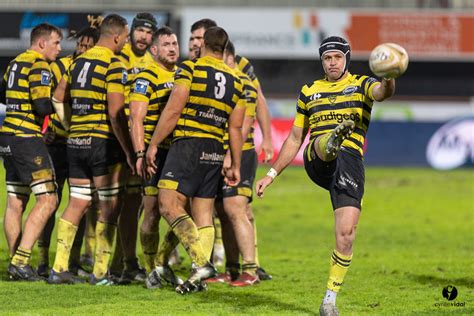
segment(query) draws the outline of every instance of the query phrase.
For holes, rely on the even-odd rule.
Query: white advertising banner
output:
[[[474,42],[471,37],[474,26],[474,12],[452,12],[408,10],[362,10],[299,8],[234,8],[230,7],[216,8],[184,8],[181,12],[182,27],[180,36],[182,52],[186,52],[191,25],[196,21],[205,18],[211,18],[227,31],[240,54],[253,58],[318,58],[318,50],[321,40],[328,36],[334,35],[343,36],[351,43],[353,59],[366,59],[372,49],[380,43],[391,42],[399,44],[407,50],[411,60],[449,60],[453,61],[474,60]]]

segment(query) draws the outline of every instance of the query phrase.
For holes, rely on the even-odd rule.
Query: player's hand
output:
[[[157,173],[157,166],[155,162],[158,149],[157,146],[151,145],[149,145],[146,154],[146,166],[147,175],[150,177]]]
[[[229,186],[234,187],[238,185],[240,181],[240,166],[239,168],[233,167],[229,168],[223,168],[224,182]]]
[[[265,177],[257,181],[256,186],[256,193],[259,198],[263,198],[265,189],[271,185],[273,182],[274,180],[275,179],[269,176],[265,176]]]
[[[141,158],[137,158],[136,163],[136,169],[138,176],[142,177],[140,178],[145,178],[146,176],[146,164],[145,157],[139,157]]]
[[[56,135],[56,133],[50,129],[48,128],[43,135],[43,140],[46,145],[48,145],[52,144],[55,139]]]
[[[134,175],[136,174],[136,170],[134,158],[129,154],[127,154],[126,157],[127,163],[129,167],[131,170],[131,174]]]
[[[274,154],[274,148],[271,139],[264,139],[257,154],[258,154],[259,157],[262,152],[264,153],[263,160],[264,163],[270,162],[273,158]]]
[[[223,169],[226,170],[231,168],[232,161],[230,152],[229,149],[226,153],[225,157],[224,158],[223,165]]]

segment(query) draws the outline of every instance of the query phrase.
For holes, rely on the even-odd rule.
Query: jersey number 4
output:
[[[91,64],[90,62],[85,62],[82,69],[79,74],[77,78],[77,82],[79,83],[81,88],[84,88],[86,84],[87,80],[87,74],[89,70],[89,68]]]

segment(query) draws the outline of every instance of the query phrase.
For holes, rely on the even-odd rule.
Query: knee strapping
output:
[[[31,192],[31,190],[29,186],[20,182],[7,181],[6,184],[7,194],[9,195],[22,196],[29,196]]]
[[[106,201],[116,199],[121,192],[123,192],[124,187],[119,185],[121,184],[116,183],[109,186],[98,189],[98,194],[99,200]]]
[[[92,200],[93,195],[95,192],[95,187],[91,184],[86,184],[84,185],[70,185],[70,193],[71,197],[74,197],[82,200],[86,200],[88,201]]]
[[[35,195],[36,196],[44,194],[48,194],[57,193],[57,186],[56,182],[52,179],[48,180],[45,180],[31,184],[30,187],[31,190]]]

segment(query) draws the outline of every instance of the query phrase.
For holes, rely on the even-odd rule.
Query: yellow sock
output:
[[[334,250],[331,259],[331,263],[329,272],[329,276],[327,284],[327,288],[332,291],[338,293],[343,283],[344,278],[350,265],[352,257],[352,253],[350,256],[344,255],[340,253],[336,250]]]
[[[86,214],[86,223],[84,243],[85,243],[85,255],[89,257],[89,258],[93,258],[95,253],[95,231],[98,214],[98,210],[94,208],[88,210]]]
[[[61,272],[68,271],[70,253],[71,249],[78,227],[74,225],[70,222],[61,218],[58,222],[57,232],[57,247],[54,265],[53,266],[53,270],[57,272]]]
[[[159,247],[158,252],[156,258],[155,265],[160,266],[164,266],[168,265],[169,256],[179,243],[179,240],[171,228],[170,228],[166,234],[162,243]]]
[[[144,255],[145,267],[147,272],[151,272],[155,266],[155,261],[157,253],[159,242],[159,233],[158,231],[150,233],[140,230],[140,238],[142,249]]]
[[[93,269],[93,273],[96,278],[100,279],[106,275],[111,254],[114,239],[117,227],[116,225],[102,222],[98,221],[96,227],[96,246],[95,261]]]
[[[209,256],[206,256],[199,238],[199,233],[195,224],[189,215],[183,215],[175,220],[171,225],[172,229],[179,240],[184,247],[191,259],[197,266],[202,266],[206,264],[209,260]]]
[[[255,218],[252,223],[253,224],[254,232],[255,254],[255,264],[258,266],[256,267],[260,267],[258,251],[257,234],[257,228]]]
[[[29,264],[30,259],[31,255],[31,250],[26,249],[21,247],[18,247],[13,257],[12,258],[11,263],[16,266],[24,266],[28,264]]]
[[[206,226],[198,228],[199,236],[203,250],[207,259],[210,260],[214,246],[215,233],[215,229],[214,226]]]

